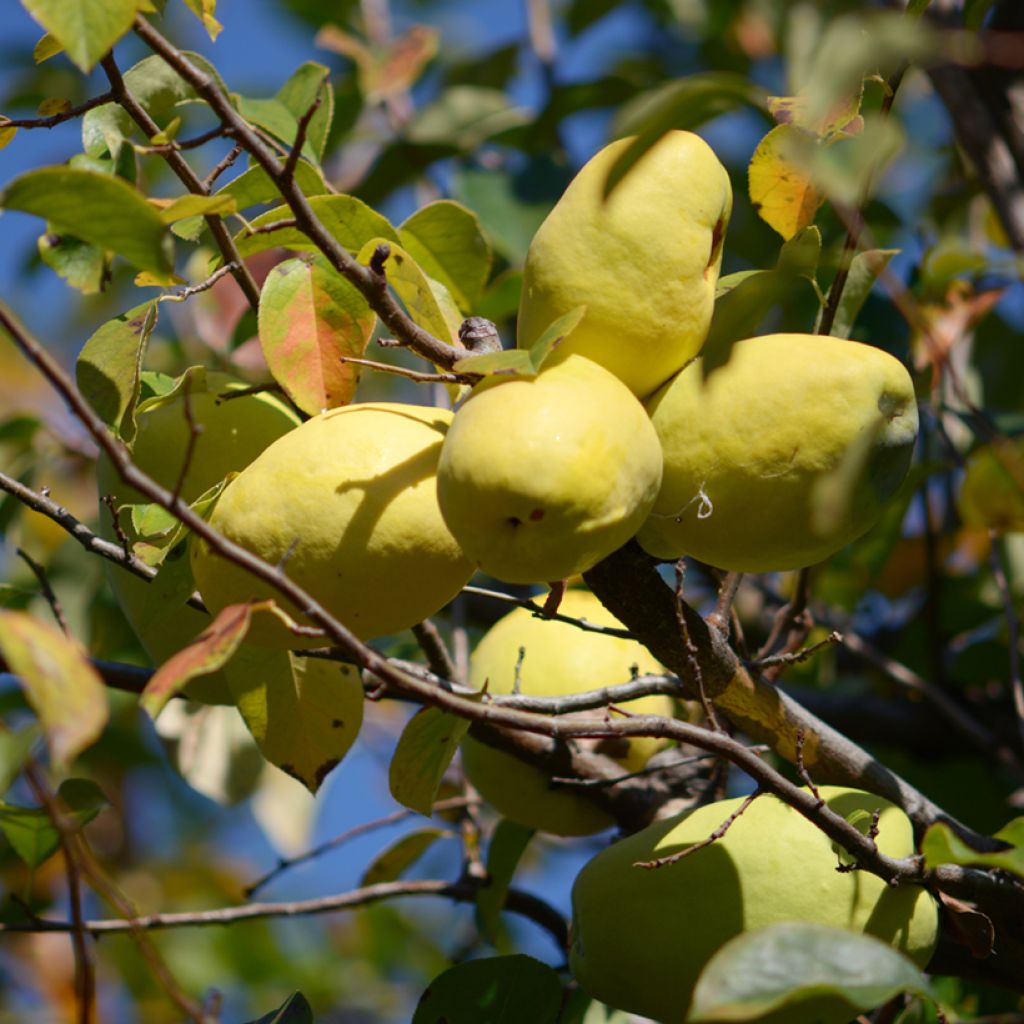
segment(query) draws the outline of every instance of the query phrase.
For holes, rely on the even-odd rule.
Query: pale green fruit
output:
[[[538,618],[522,607],[505,616],[490,629],[473,652],[470,665],[470,684],[493,694],[513,693],[520,648],[524,653],[519,671],[519,693],[530,696],[564,696],[630,681],[634,674],[656,674],[665,670],[639,642],[581,630],[572,624]],[[530,827],[565,836],[587,835],[609,827],[615,822],[597,806],[566,787],[554,786],[546,773],[508,754],[468,737],[462,743],[463,766],[468,778],[490,804],[506,817]],[[604,741],[575,741],[616,758],[627,772],[641,769],[653,754],[668,744],[657,737]],[[623,628],[590,591],[567,590],[559,608],[560,613],[598,625]],[[632,713],[673,716],[672,698],[658,695],[641,698],[627,705]]]
[[[588,308],[584,319],[553,355],[555,362],[575,352],[594,360],[615,374],[637,395],[647,396],[701,350],[709,328],[732,196],[728,174],[708,145],[695,134],[672,130],[639,160],[606,201],[602,195],[608,172],[632,140],[623,138],[602,149],[579,172],[533,238],[526,262],[517,333],[519,348],[529,347],[555,319],[582,305]]]
[[[742,340],[732,346],[727,363],[703,378],[702,360],[695,360],[646,403],[664,450],[665,468],[662,488],[649,518],[637,536],[642,547],[659,558],[674,559],[686,554],[723,569],[755,572],[797,569],[825,559],[868,530],[903,481],[911,461],[919,422],[912,380],[900,362],[877,347],[850,341],[813,335],[779,334]]]
[[[444,444],[438,470],[438,495],[444,519],[469,557],[483,571],[499,579],[520,583],[555,581],[587,570],[631,538],[646,518],[660,485],[662,456],[657,437],[641,404],[618,379],[588,359],[575,355],[532,378],[490,377],[478,385],[458,410]]]
[[[191,502],[233,472],[242,470],[270,444],[300,424],[299,416],[272,394],[252,394],[224,401],[218,395],[248,386],[222,373],[206,372],[206,387],[192,389],[189,400],[193,419],[200,429],[180,495]],[[150,658],[158,665],[192,641],[210,622],[210,618],[184,604],[170,605],[161,582],[148,583],[122,569],[108,564],[107,572],[111,587],[125,616]],[[184,465],[190,432],[181,392],[137,416],[137,432],[132,455],[134,462],[164,488],[174,490]],[[115,495],[119,505],[144,503],[149,500],[123,483],[109,459],[101,454],[97,467],[98,493]],[[209,703],[232,703],[221,672],[195,680],[188,688],[188,696]],[[116,540],[109,509],[100,505],[100,533],[106,540]],[[121,514],[121,525],[133,544],[138,538],[131,528],[130,514]]]
[[[447,410],[402,404],[366,403],[332,410],[313,418],[272,445],[225,489],[211,516],[211,525],[229,538],[273,564],[284,560],[286,573],[362,639],[406,629],[441,609],[461,590],[474,570],[441,518],[436,495],[436,466],[452,415]],[[214,554],[204,542],[192,544],[192,566],[199,590],[213,610],[251,599],[277,597],[273,588]],[[252,632],[253,641],[271,646],[301,647],[322,644],[323,639],[302,641],[268,616]],[[292,615],[296,610],[277,598]]]
[[[923,968],[931,957],[937,937],[937,909],[930,895],[917,885],[892,888],[868,871],[837,872],[837,865],[850,859],[823,832],[775,796],[765,795],[754,801],[720,839],[671,865],[655,869],[634,868],[634,863],[664,857],[705,839],[737,809],[741,800],[724,800],[655,824],[608,847],[585,866],[574,883],[571,965],[574,975],[588,995],[614,1006],[669,1024],[684,1022],[698,975],[716,950],[738,934],[784,921],[806,921],[873,935],[902,951]],[[822,796],[833,810],[867,833],[873,811],[880,808],[878,848],[897,859],[914,853],[912,826],[904,812],[886,800],[861,791],[837,787],[819,787]],[[846,1024],[853,1014],[841,1001],[817,1000],[811,1005],[787,1007],[782,1015],[766,1018],[777,1024]]]

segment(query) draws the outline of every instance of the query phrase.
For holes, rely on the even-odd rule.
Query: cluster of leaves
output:
[[[465,317],[486,316],[507,329],[516,310],[527,243],[571,173],[565,151],[575,115],[614,112],[612,132],[636,135],[606,183],[609,192],[667,129],[742,132],[750,146],[733,163],[738,201],[705,362],[713,370],[736,340],[772,329],[812,330],[868,339],[910,359],[918,372],[926,425],[921,463],[900,499],[872,533],[813,574],[809,602],[822,625],[868,634],[880,671],[868,671],[843,647],[791,665],[785,676],[827,713],[839,714],[882,693],[912,733],[898,743],[861,713],[846,726],[945,808],[1001,841],[1001,850],[981,853],[939,824],[922,841],[926,866],[966,864],[1022,875],[1020,818],[1005,826],[1020,742],[1006,712],[1014,668],[1024,563],[1014,530],[1024,517],[1019,461],[1008,439],[1022,426],[1021,359],[1009,313],[993,309],[1014,259],[977,184],[943,154],[925,205],[873,199],[875,186],[893,162],[936,160],[890,111],[906,63],[945,61],[965,43],[917,20],[928,4],[910,3],[906,16],[865,16],[857,3],[834,3],[828,20],[803,5],[570,2],[560,16],[565,48],[624,12],[654,38],[668,30],[676,45],[620,60],[586,81],[563,82],[537,23],[531,39],[453,59],[428,24],[392,34],[348,4],[286,3],[336,63],[304,62],[271,97],[233,94],[203,54],[177,51],[230,101],[234,125],[185,74],[154,52],[120,73],[110,49],[161,4],[148,0],[24,1],[44,30],[24,92],[47,89],[47,69],[65,58],[84,73],[101,65],[112,93],[74,118],[77,95],[41,95],[33,121],[80,127],[80,144],[65,164],[36,168],[4,182],[0,207],[42,218],[38,257],[84,298],[77,385],[99,417],[130,452],[142,414],[174,399],[206,392],[208,368],[277,388],[305,416],[352,401],[370,341],[388,335],[371,288],[299,224],[292,189],[304,198],[308,215],[356,267],[375,267],[406,319],[461,356],[446,371],[536,373],[549,346],[573,327],[578,312],[560,319],[531,351],[467,357],[457,344]],[[0,506],[0,526],[43,561],[81,645],[46,623],[33,578],[13,571],[0,591],[0,653],[25,694],[5,697],[16,728],[0,733],[0,783],[9,791],[44,739],[64,821],[42,806],[0,805],[8,880],[28,869],[25,900],[5,907],[5,920],[24,924],[53,904],[64,827],[96,835],[136,773],[155,762],[133,717],[134,698],[110,697],[92,658],[136,663],[144,658],[89,557],[7,495]],[[338,929],[301,973],[287,940],[263,928],[233,954],[228,940],[203,946],[225,978],[303,988],[259,1022],[311,1022],[313,1006],[353,996],[351,981],[330,982],[332,957],[355,954],[370,976],[356,996],[383,1018],[394,1005],[390,981],[422,993],[413,1021],[615,1021],[615,1013],[566,988],[554,970],[514,950],[504,920],[513,875],[541,846],[528,831],[503,821],[481,838],[476,814],[459,818],[465,853],[490,882],[472,894],[476,931],[463,950],[421,934],[390,907],[365,910],[357,934]],[[838,994],[857,1013],[909,992],[917,1019],[934,1019],[936,1001],[964,1012],[1010,1009],[1010,998],[964,981],[934,984],[895,954],[866,939],[786,926],[735,940],[707,968],[694,1002],[702,1020],[749,1020],[805,995]],[[340,697],[306,678],[302,659],[286,659],[282,681],[236,701],[262,755],[315,790],[356,737],[322,727]],[[95,519],[90,460],[77,433],[40,400],[0,423],[4,472],[25,486],[50,487],[82,519]],[[390,759],[390,793],[403,806],[427,817],[450,792],[450,763],[469,722],[426,707],[407,723]],[[154,605],[179,606],[192,593],[181,522],[160,503],[124,503],[133,557],[154,572]],[[146,683],[141,706],[155,717],[185,685],[238,657],[257,607],[224,612],[193,646],[167,661]],[[378,855],[361,876],[361,890],[412,874],[455,832],[443,820],[409,833]],[[230,869],[195,865],[163,886],[162,897],[235,898]],[[779,598],[769,579],[748,589],[743,628],[754,651]],[[531,60],[546,68],[544,99],[533,113],[512,99],[517,69]],[[250,796],[255,783],[226,779],[251,765],[252,741],[244,740],[217,782],[192,780],[221,795]],[[172,941],[164,949],[184,988],[217,981]],[[270,150],[284,181],[254,157],[225,183],[248,131]],[[773,95],[754,85],[781,49],[790,80]],[[221,31],[214,0],[185,0],[211,40]],[[974,478],[970,508],[958,503],[966,455],[991,464]],[[30,126],[0,119],[0,147],[31,145]],[[180,747],[194,746],[221,709],[209,708],[185,725]],[[126,961],[115,968],[149,1000],[155,983]],[[444,194],[404,215],[411,184],[437,192]],[[127,873],[132,851],[108,837],[110,860]],[[440,974],[451,957],[494,948],[503,956],[472,959]],[[192,502],[198,515],[207,515],[224,481]],[[989,743],[965,745],[964,716]],[[401,368],[406,356],[384,346],[382,359]],[[385,653],[406,658],[410,650],[396,638]],[[494,609],[475,613],[472,631],[494,618]],[[186,173],[193,152],[210,174]],[[890,272],[899,254],[915,276]],[[925,241],[907,229],[924,219]],[[926,702],[904,701],[901,684]],[[973,3],[968,28],[985,12]],[[384,391],[379,376],[359,385]]]

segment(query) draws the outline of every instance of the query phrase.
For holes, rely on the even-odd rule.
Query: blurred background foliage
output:
[[[357,195],[397,223],[432,199],[451,196],[476,212],[495,253],[493,271],[473,313],[493,319],[510,344],[525,252],[534,231],[579,166],[610,137],[645,125],[667,105],[709,140],[731,173],[736,200],[722,275],[776,268],[782,241],[748,201],[747,165],[772,122],[762,97],[795,95],[837,75],[836,54],[861,46],[860,20],[878,11],[859,0],[220,0],[216,13],[225,28],[212,45],[183,3],[167,0],[165,33],[211,60],[233,91],[251,99],[269,97],[307,59],[328,65],[337,103],[322,168],[335,189]],[[980,443],[922,337],[922,323],[941,339],[967,395],[1008,436],[1024,429],[1024,301],[1020,263],[926,73],[911,69],[860,178],[834,184],[840,192],[875,182],[865,215],[874,248],[897,250],[888,268],[914,316],[875,286],[854,325],[853,336],[883,347],[915,366],[925,425],[913,484],[874,531],[812,574],[811,604],[822,627],[854,630],[875,652],[874,664],[838,646],[786,671],[780,682],[973,827],[992,833],[1021,805],[1020,781],[968,744],[923,702],[920,686],[893,679],[892,662],[954,697],[1007,746],[1018,745],[1007,690],[1009,666],[1006,606],[992,564],[1004,567],[1012,605],[1024,596],[1024,547],[1017,523],[988,521],[983,507],[1000,484],[982,482],[979,514],[958,505],[967,459]],[[108,802],[86,832],[97,854],[142,913],[234,904],[245,886],[285,857],[396,808],[386,788],[387,763],[406,710],[372,705],[357,746],[315,799],[260,759],[234,711],[175,712],[156,735],[128,695],[111,693],[112,726],[75,766],[75,776],[96,781]],[[300,989],[323,1024],[406,1021],[424,985],[452,960],[486,951],[468,907],[385,905],[356,914],[159,933],[155,940],[183,989],[221,992],[225,1022],[255,1019]],[[103,567],[49,522],[6,496],[0,500],[0,606],[49,614],[19,547],[45,566],[74,632],[96,657],[140,665],[146,659],[110,594]],[[97,522],[93,448],[39,378],[9,344],[0,346],[0,468],[56,498],[82,520]],[[0,293],[70,366],[84,340],[101,324],[137,303],[132,271],[118,263],[103,287],[70,288],[40,257],[38,222],[8,212],[0,222]],[[161,317],[148,367],[174,374],[199,361],[256,382],[265,378],[251,314],[230,280]],[[73,992],[71,949],[65,937],[49,935],[0,941],[0,1022],[70,1021]],[[31,54],[40,32],[18,5],[7,5],[0,37],[0,112],[31,117],[47,101],[81,102],[105,88],[101,74],[83,77],[61,55],[36,65]],[[153,1024],[180,1019],[129,938],[116,935],[99,943],[101,1020]],[[275,900],[338,892],[355,885],[374,854],[414,822],[407,819],[283,875],[266,894]],[[3,915],[61,914],[65,887],[58,857],[29,867],[9,843],[0,842]],[[534,842],[517,879],[566,913],[573,872],[604,840]],[[805,274],[774,282],[767,301],[729,307],[752,330],[812,330],[819,302]],[[33,166],[64,161],[80,150],[79,121],[49,131],[21,132],[0,151],[0,183]],[[738,609],[753,650],[793,579],[770,577],[740,592]],[[1019,1009],[1013,998],[967,981],[949,980],[949,997],[968,1016]],[[828,288],[847,227],[828,202],[816,215],[822,246],[816,281]],[[450,877],[459,870],[458,844],[441,842],[409,869],[412,876]],[[904,28],[883,31],[879,62],[919,53],[936,39]],[[938,4],[948,26],[974,32],[994,16],[992,3]],[[532,925],[509,921],[511,945],[558,965],[550,939]],[[358,397],[423,399],[406,380],[367,374]],[[476,638],[503,608],[468,598],[452,614]],[[696,93],[677,103],[679,84],[710,73],[733,76],[702,108]],[[161,160],[140,163],[147,195],[177,191]],[[886,96],[882,82],[868,80],[862,110],[870,127]],[[9,676],[0,695],[7,722],[28,721]],[[183,137],[209,126],[208,113],[185,107]],[[122,69],[146,55],[130,37],[117,48]],[[196,151],[193,165],[206,174],[227,148]],[[713,599],[713,580],[691,573],[693,599]],[[415,364],[408,354],[371,347],[371,357]],[[269,253],[253,262],[260,280],[281,255]],[[27,806],[32,797],[17,783],[6,799]],[[396,638],[388,652],[415,657],[411,643]],[[933,1019],[912,1007],[902,1021]],[[745,82],[755,103],[734,98]]]

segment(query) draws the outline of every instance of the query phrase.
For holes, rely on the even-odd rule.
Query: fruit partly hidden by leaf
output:
[[[565,696],[627,682],[636,674],[651,674],[665,671],[655,658],[637,641],[583,630],[573,624],[538,617],[521,607],[502,618],[480,641],[470,661],[470,684],[493,694],[514,693],[518,675],[518,692],[530,696]],[[542,770],[469,736],[462,743],[462,764],[469,779],[487,801],[505,817],[529,827],[567,836],[592,834],[614,824],[610,816],[569,786],[554,784]],[[638,770],[667,742],[654,737],[576,742],[619,760],[625,772]],[[596,625],[623,628],[590,591],[569,589],[560,604],[559,613]],[[672,716],[674,704],[668,696],[652,695],[628,703],[629,712]]]
[[[737,935],[783,921],[805,921],[872,935],[894,946],[923,968],[934,950],[938,928],[937,909],[931,896],[921,886],[903,885],[893,888],[868,871],[836,871],[850,856],[798,812],[770,794],[757,798],[718,840],[670,865],[649,869],[635,865],[671,855],[704,840],[739,808],[740,799],[717,802],[654,824],[602,851],[584,867],[574,883],[572,970],[585,992],[605,1003],[671,1024],[685,1021],[695,985],[704,966],[720,947]],[[914,853],[912,825],[903,811],[884,799],[865,792],[839,787],[819,788],[829,807],[866,833],[875,810],[880,810],[877,841],[880,851],[895,858]],[[845,1024],[853,1015],[845,1000],[827,997],[789,1006],[763,1019],[764,1024]]]
[[[554,581],[584,572],[631,538],[647,516],[660,485],[662,456],[655,432],[641,404],[617,378],[594,362],[577,355],[544,369],[534,378],[492,375],[476,386],[457,411],[442,450],[438,473],[438,496],[445,521],[475,566],[496,578],[517,583]]]
[[[970,526],[1002,532],[1024,532],[1024,436],[1013,439],[1002,439],[977,449],[967,460],[965,476],[958,497],[958,508],[963,519]]]
[[[641,545],[657,558],[674,559],[686,554],[724,569],[754,572],[792,570],[823,560],[867,531],[902,483],[911,461],[919,422],[912,380],[900,361],[874,346],[829,337],[795,334],[778,334],[741,340],[732,346],[727,363],[705,375],[701,360],[695,360],[646,402],[666,456],[663,484],[651,515],[637,536]]]
[[[604,148],[581,169],[535,235],[527,257],[517,330],[519,347],[529,347],[552,321],[580,305],[588,308],[583,322],[552,356],[554,362],[578,353],[598,362],[620,378],[636,395],[647,396],[698,353],[708,333],[732,198],[728,174],[708,145],[694,133],[671,130],[635,165],[607,199],[603,196],[608,173],[632,140],[623,138]]]
[[[241,471],[274,441],[299,425],[299,417],[277,397],[263,392],[225,400],[219,396],[247,386],[224,374],[206,371],[205,386],[190,387],[188,401],[195,424],[200,428],[180,491],[183,500],[192,501],[224,479],[229,473]],[[183,603],[192,587],[169,602],[159,580],[149,583],[116,566],[108,565],[108,577],[121,609],[150,657],[158,666],[190,642],[211,623],[209,617]],[[182,389],[161,400],[146,402],[137,416],[137,431],[132,454],[136,465],[166,489],[175,489],[185,463],[190,431]],[[108,457],[101,455],[96,469],[99,495],[116,495],[118,506],[147,502],[145,497],[123,484]],[[215,703],[232,703],[220,672],[195,680],[187,690],[192,698]],[[100,534],[107,540],[117,540],[108,508],[100,506]],[[120,514],[120,523],[131,544],[138,540],[129,513]]]
[[[332,410],[310,420],[274,444],[226,487],[211,516],[212,527],[272,564],[283,563],[286,573],[362,639],[406,629],[442,608],[462,589],[474,569],[443,522],[436,497],[436,466],[452,416],[447,410],[391,403],[365,403]],[[268,585],[216,554],[202,541],[192,544],[192,566],[199,590],[213,610],[250,599],[275,598],[292,616],[299,613]],[[274,647],[322,646],[323,639],[299,639],[269,616],[249,633],[252,642]]]

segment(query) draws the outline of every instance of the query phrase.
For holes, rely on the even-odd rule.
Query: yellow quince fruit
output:
[[[687,131],[671,131],[640,159],[606,200],[603,193],[609,171],[632,140],[627,138],[609,144],[584,165],[536,233],[526,261],[517,332],[519,348],[529,348],[554,320],[580,306],[586,306],[585,318],[552,356],[555,362],[579,353],[603,365],[640,397],[647,396],[700,351],[709,329],[732,195],[728,173],[702,138]]]

